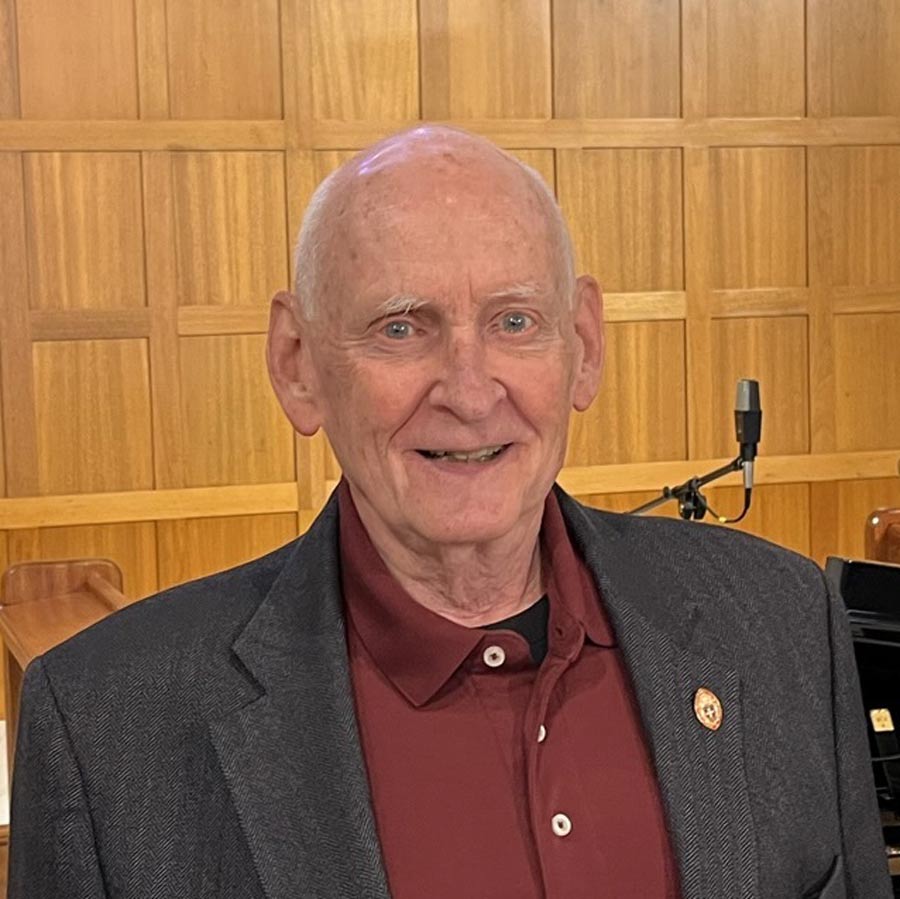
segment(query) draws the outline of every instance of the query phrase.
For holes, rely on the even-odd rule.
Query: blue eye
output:
[[[502,330],[508,333],[520,333],[528,329],[534,322],[530,315],[519,312],[512,312],[504,315],[501,321],[501,326]]]
[[[409,322],[397,320],[399,321],[392,321],[386,324],[383,329],[383,333],[391,339],[400,340],[410,337],[413,333],[413,327]]]

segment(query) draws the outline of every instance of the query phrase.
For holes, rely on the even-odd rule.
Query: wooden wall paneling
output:
[[[292,431],[272,391],[266,370],[263,335],[181,337],[179,344],[181,383],[181,421],[185,451],[184,467],[188,486],[205,486],[293,481],[296,477]]]
[[[900,447],[900,311],[894,313],[839,315],[834,321],[836,404],[837,450],[887,449]]]
[[[601,4],[590,0],[558,0],[553,4],[554,116],[562,118],[678,117],[680,113],[680,29],[678,0],[612,0]]]
[[[539,173],[552,191],[556,193],[555,155],[553,149],[516,149],[507,151],[513,156]]]
[[[149,346],[152,404],[152,440],[155,487],[160,488],[178,488],[187,486],[185,467],[185,446],[179,411],[182,407],[178,353],[178,306],[176,258],[173,242],[176,230],[174,190],[171,154],[164,152],[142,153],[142,163],[147,300],[152,315]]]
[[[170,156],[174,231],[169,239],[175,258],[175,292],[181,306],[210,304],[239,306],[266,305],[275,292],[286,287],[288,283],[284,156],[280,153],[175,153]]]
[[[833,283],[837,285],[900,285],[900,196],[900,146],[874,147],[836,147],[830,150],[830,180],[833,200],[830,212],[833,230]]]
[[[3,392],[2,415],[7,496],[32,495],[38,493],[38,456],[31,351],[31,326],[28,312],[29,298],[23,166],[20,153],[1,153],[0,158],[0,195],[5,199],[0,205],[0,269],[3,273],[3,326],[0,330],[0,382]]]
[[[577,497],[579,501],[596,508],[619,513],[628,513],[633,509],[656,498],[665,485],[661,482],[659,491],[646,491],[604,494],[596,494]],[[676,502],[668,502],[654,510],[651,514],[656,517],[678,518],[678,508]]]
[[[145,489],[153,486],[149,361],[146,340],[98,340],[85,341],[36,342],[33,346],[34,391],[36,399],[37,443],[40,493],[47,495]]]
[[[561,206],[569,223],[580,268],[596,276],[604,290],[611,292],[680,290],[684,287],[681,176],[681,154],[678,149],[604,149],[558,152],[558,187]]]
[[[312,70],[314,113],[316,120],[403,122],[416,119],[419,112],[418,29],[416,0],[325,0],[311,5]]]
[[[682,322],[623,322],[606,325],[606,357],[604,378],[598,397],[586,412],[574,415],[570,427],[567,465],[598,465],[625,462],[643,462],[686,458],[684,358],[684,326]]]
[[[16,0],[21,111],[23,118],[38,119],[105,119],[136,118],[138,113],[134,5],[120,0],[84,0],[74,4],[59,3],[52,0]]]
[[[708,49],[707,54],[707,115],[744,117],[755,116],[803,116],[805,112],[805,17],[804,0],[707,0]]]
[[[288,151],[287,170],[290,179],[290,151],[310,150],[313,145],[314,103],[312,85],[312,67],[310,63],[313,54],[311,5],[315,0],[280,0],[280,39],[282,90],[282,105],[284,124],[284,148]]]
[[[831,116],[832,49],[831,18],[835,0],[806,0],[806,46],[807,115],[811,117],[824,118]]]
[[[810,484],[762,484],[754,487],[751,508],[743,522],[728,526],[756,535],[805,555],[809,555],[811,546],[810,499]],[[708,502],[717,513],[726,517],[735,517],[743,508],[743,487],[715,487],[705,492]]]
[[[194,119],[281,119],[282,113],[281,69],[279,6],[278,0],[259,0],[250,4],[234,0],[223,3],[212,3],[207,0],[180,0],[167,4],[167,27],[169,104],[173,118]]]
[[[710,151],[714,247],[712,259],[712,286],[726,288],[748,288],[778,286],[805,286],[807,278],[806,223],[806,165],[804,148],[715,148]]]
[[[10,563],[37,560],[52,560],[82,558],[107,558],[115,562],[123,572],[124,595],[131,601],[153,594],[158,588],[157,565],[156,526],[152,521],[109,525],[90,525],[9,531]]]
[[[3,410],[4,404],[3,377],[3,372],[2,355],[4,351],[3,341],[0,341],[0,498],[6,497],[6,474],[5,453],[4,428],[3,422],[4,418]],[[0,542],[4,539],[0,531]]]
[[[736,381],[740,378],[751,378],[759,381],[763,416],[761,455],[782,455],[809,452],[809,405],[807,320],[805,316],[780,316],[764,318],[740,319],[722,319],[713,321],[709,359],[714,381],[714,405],[709,413],[713,426],[713,456],[735,456],[738,449],[735,439],[733,410],[735,406]]]
[[[19,100],[18,59],[15,0],[0,0],[0,120],[19,117]]]
[[[139,114],[142,119],[168,119],[170,115],[168,65],[167,0],[133,0],[135,13],[135,28],[137,63]]]
[[[137,153],[48,153],[24,154],[31,297],[31,309],[104,309],[145,305],[140,159]]]
[[[421,101],[422,116],[426,119],[545,118],[552,114],[550,9],[546,0],[525,0],[512,4],[497,0],[419,0],[420,29]]]
[[[709,79],[708,74],[709,64],[708,59],[709,17],[708,0],[681,0],[681,51],[682,73],[682,116],[689,121],[703,119],[707,116]]]
[[[157,523],[159,554],[159,585],[161,589],[237,565],[264,554],[293,539],[297,534],[295,514],[283,514],[161,521]]]
[[[837,446],[835,407],[838,401],[835,379],[835,360],[833,297],[834,230],[833,213],[831,148],[810,147],[807,151],[807,170],[808,276],[809,280],[810,448],[812,452],[832,452]]]
[[[872,0],[862,3],[857,0],[830,0],[826,21],[817,27],[825,28],[831,54],[830,77],[824,87],[830,93],[830,114],[837,116],[900,116],[900,59],[896,50],[900,44],[900,7],[895,0]],[[811,7],[810,16],[822,14],[824,5],[819,1]]]
[[[812,557],[822,565],[829,554],[854,558],[865,558],[864,532],[866,519],[871,512],[881,506],[900,507],[900,477],[811,484],[811,501],[813,526],[811,552]]]
[[[711,266],[712,246],[711,233],[712,205],[710,182],[710,150],[702,148],[685,148],[684,153],[684,215],[685,281],[687,316],[685,326],[688,458],[707,458],[712,457],[718,426],[709,413],[715,406],[714,374],[710,365],[710,356],[713,339],[711,312]]]

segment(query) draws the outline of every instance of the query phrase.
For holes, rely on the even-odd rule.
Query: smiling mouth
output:
[[[417,450],[425,458],[465,463],[477,462],[483,463],[496,458],[512,444],[501,445],[489,446],[469,451],[429,450]]]

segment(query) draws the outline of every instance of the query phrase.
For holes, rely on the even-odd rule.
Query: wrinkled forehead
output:
[[[370,278],[381,273],[400,273],[425,266],[434,271],[442,266],[462,274],[518,280],[555,279],[558,266],[558,241],[554,240],[545,197],[520,168],[498,151],[447,147],[411,154],[403,147],[389,147],[373,153],[345,177],[344,193],[336,205],[334,257],[347,277]]]

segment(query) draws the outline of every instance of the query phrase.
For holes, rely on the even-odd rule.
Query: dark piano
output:
[[[827,561],[826,574],[838,589],[848,611],[866,715],[870,749],[891,873],[894,877],[894,895],[900,897],[900,737],[900,594],[900,565],[832,557]]]

